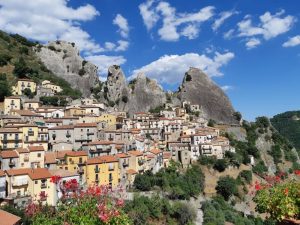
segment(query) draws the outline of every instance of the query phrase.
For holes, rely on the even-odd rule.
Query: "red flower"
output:
[[[300,176],[300,170],[295,170],[294,173],[295,174],[299,176]]]
[[[61,176],[60,176],[54,175],[56,176],[53,176],[50,178],[50,182],[57,184],[61,179]]]
[[[289,189],[287,187],[284,191],[285,195],[288,195]]]

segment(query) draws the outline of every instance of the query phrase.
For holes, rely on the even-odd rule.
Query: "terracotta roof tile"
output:
[[[1,225],[13,225],[17,223],[21,220],[21,218],[17,216],[3,210],[0,210]]]
[[[44,160],[45,158],[45,164],[56,164],[56,156],[54,152],[46,152],[45,155]]]
[[[19,157],[17,151],[13,150],[4,150],[6,151],[1,151],[1,152],[0,154],[3,159],[8,158],[17,158]]]
[[[128,151],[129,154],[136,156],[143,156],[143,152],[135,150],[136,151]]]
[[[137,174],[137,172],[136,171],[132,169],[129,169],[125,172],[128,174],[132,174],[130,175]]]
[[[16,151],[20,154],[25,153],[29,153],[29,150],[26,148],[17,148]]]
[[[58,126],[49,128],[49,130],[67,130],[72,129],[75,127],[72,125],[61,125],[63,126]]]
[[[78,127],[97,127],[97,123],[79,123],[75,124],[76,129]]]
[[[118,158],[114,156],[108,155],[106,156],[101,156],[93,158],[88,159],[87,162],[88,165],[93,164],[109,163],[112,162],[118,162]]]
[[[152,153],[156,155],[162,153],[162,151],[158,149],[154,149],[150,151]]]
[[[42,146],[28,146],[29,151],[32,152],[41,151],[45,151],[44,147]]]
[[[1,177],[5,176],[5,172],[2,170],[0,170],[0,177]]]
[[[72,157],[84,156],[88,156],[88,153],[85,151],[70,151],[72,152],[67,152],[66,155]]]
[[[22,133],[22,131],[17,130],[19,129],[13,128],[0,128],[0,133]]]
[[[116,157],[121,158],[128,158],[131,156],[125,153],[119,153],[115,155]]]

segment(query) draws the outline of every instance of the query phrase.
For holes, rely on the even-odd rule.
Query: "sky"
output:
[[[76,43],[83,57],[97,65],[100,78],[104,80],[107,74],[107,67],[114,64],[120,65],[128,79],[134,78],[139,72],[143,72],[149,77],[157,80],[164,89],[175,91],[181,82],[185,72],[191,67],[196,67],[201,69],[209,75],[228,95],[235,109],[243,114],[245,119],[253,120],[258,116],[271,116],[289,110],[300,110],[299,100],[300,92],[300,2],[295,0],[233,0],[229,1],[187,0],[144,0],[140,1],[134,0],[26,0],[26,4],[21,0],[0,0],[0,29],[10,33],[17,33],[30,39],[44,43],[55,40],[64,40]]]

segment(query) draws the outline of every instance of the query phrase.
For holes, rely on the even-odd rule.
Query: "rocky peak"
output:
[[[215,120],[220,122],[229,123],[237,123],[233,117],[234,110],[229,99],[222,89],[213,82],[204,72],[197,68],[190,68],[185,74],[182,84],[179,89],[177,94],[181,101],[188,101],[192,104],[197,104],[201,106],[203,110],[207,117]]]
[[[99,79],[97,73],[97,67],[91,63],[86,61],[81,57],[78,49],[74,43],[63,41],[54,41],[49,43],[41,48],[36,50],[36,54],[49,70],[53,72],[56,75],[64,79],[71,84],[74,89],[79,89],[82,93],[85,98],[91,94],[90,89],[95,86],[99,83]]]

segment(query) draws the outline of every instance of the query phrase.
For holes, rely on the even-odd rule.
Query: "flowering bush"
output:
[[[257,204],[257,210],[262,213],[268,213],[271,218],[276,220],[281,221],[285,219],[300,219],[300,182],[295,179],[286,179],[286,174],[282,173],[278,173],[280,174],[274,177],[270,176],[265,177],[266,183],[262,184],[257,181],[254,186],[256,193],[254,200]],[[300,175],[300,171],[295,171],[295,175]]]
[[[51,207],[42,204],[42,198],[48,197],[46,195],[40,196],[36,204],[33,202],[27,206],[26,211],[27,215],[31,217],[33,225],[43,224],[48,225],[86,225],[84,224],[92,225],[113,224],[124,225],[131,224],[131,222],[122,210],[124,203],[123,199],[120,197],[121,189],[113,191],[106,186],[100,186],[94,185],[89,187],[84,191],[81,190],[76,179],[73,179],[66,182],[62,182],[60,176],[53,176],[50,181],[57,185],[57,189],[62,193],[62,197],[58,202],[56,208]]]

